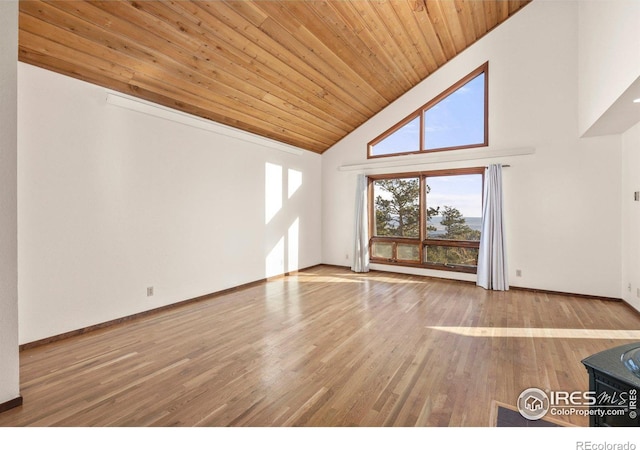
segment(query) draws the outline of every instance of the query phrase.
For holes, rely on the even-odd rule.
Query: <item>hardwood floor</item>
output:
[[[468,283],[377,272],[364,275],[333,267],[320,266],[297,274],[163,312],[21,352],[21,390],[25,405],[0,414],[0,426],[476,426],[489,427],[492,401],[514,405],[520,392],[528,387],[571,391],[588,389],[587,373],[580,361],[587,356],[611,347],[640,340],[640,316],[625,303],[521,291],[489,292]],[[587,417],[571,416],[561,420],[586,427]]]

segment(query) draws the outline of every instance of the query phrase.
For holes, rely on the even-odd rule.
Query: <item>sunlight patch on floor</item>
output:
[[[591,339],[636,339],[640,340],[640,330],[619,330],[597,329],[569,329],[547,328],[520,328],[498,327],[466,327],[444,326],[428,326],[428,328],[438,331],[442,331],[470,337],[490,337],[541,338]]]

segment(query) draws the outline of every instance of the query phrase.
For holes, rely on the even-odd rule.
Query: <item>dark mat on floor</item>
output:
[[[498,405],[496,426],[499,427],[561,427],[562,425],[542,419],[536,420],[529,420],[523,417],[519,412]]]

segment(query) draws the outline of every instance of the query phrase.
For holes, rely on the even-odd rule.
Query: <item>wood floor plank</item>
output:
[[[493,401],[515,406],[518,396],[525,388],[577,391],[588,389],[587,373],[580,361],[589,355],[622,344],[640,341],[640,315],[625,303],[529,291],[490,292],[469,283],[379,272],[358,275],[340,267],[320,266],[299,273],[126,321],[119,324],[20,352],[22,406],[0,414],[0,426],[489,426]],[[562,419],[574,425],[587,426],[587,417],[571,416]]]

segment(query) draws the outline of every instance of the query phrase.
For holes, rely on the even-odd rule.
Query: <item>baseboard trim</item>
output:
[[[596,296],[597,295],[580,294],[558,291],[546,290],[534,288],[515,286],[510,286],[510,289],[549,294],[554,294],[578,297],[585,298],[606,300],[607,301],[624,301],[623,299],[619,298]],[[415,274],[410,274],[408,273],[376,269],[370,269],[369,272],[378,273],[390,273],[402,275],[414,276],[436,280],[456,281],[457,282],[476,284],[475,281],[455,279],[456,278],[439,277],[431,275]],[[337,268],[350,270],[350,266],[345,266],[334,264],[324,264],[324,263],[317,266],[321,266]]]
[[[304,271],[309,270],[320,265],[320,264],[274,276],[257,280],[247,283],[193,298],[184,300],[119,318],[52,336],[20,345],[18,350],[22,351],[38,347],[55,342],[110,327],[122,324],[122,323],[148,316],[190,304],[212,299],[234,292],[243,290],[263,284],[270,281],[274,281]]]
[[[350,266],[346,266],[334,264],[322,263],[315,266],[313,267],[326,267],[344,269],[351,270],[351,268]]]
[[[510,286],[510,289],[514,290],[518,290],[544,294],[551,295],[559,295],[568,296],[586,299],[597,300],[609,301],[616,302],[623,302],[623,299],[619,298],[612,297],[596,296],[598,295],[580,294],[567,292],[548,290],[533,288],[514,286]]]
[[[8,401],[1,403],[0,404],[0,413],[2,413],[9,410],[23,405],[23,398],[22,396],[18,396],[18,397]]]
[[[617,302],[624,302],[623,298],[608,297],[559,291],[548,290],[517,286],[510,286],[510,290],[518,290],[544,294],[549,295],[561,295],[587,299],[608,301]],[[379,273],[392,273],[401,275],[416,276],[436,280],[442,280],[460,282],[470,284],[476,284],[476,281],[462,280],[453,278],[437,277],[431,275],[413,274],[408,274],[401,272],[390,271],[375,269],[371,269],[370,272]],[[320,266],[331,267],[343,269],[349,269],[351,267],[332,264],[320,264]]]

